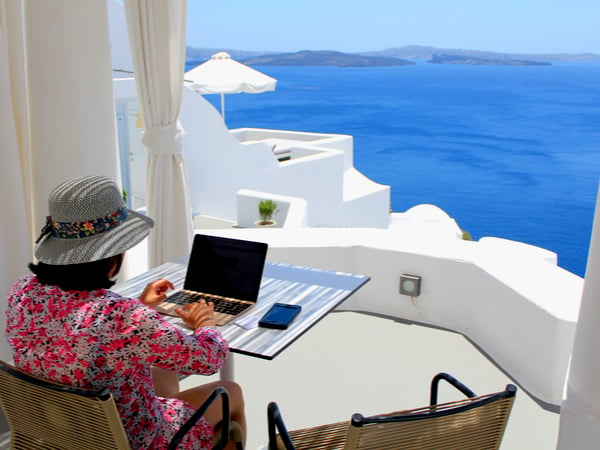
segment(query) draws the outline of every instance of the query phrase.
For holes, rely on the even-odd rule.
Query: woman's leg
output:
[[[230,401],[231,419],[239,423],[242,429],[244,438],[244,446],[247,434],[244,401],[241,388],[237,383],[228,381],[218,381],[209,383],[185,390],[173,396],[174,397],[185,401],[192,405],[194,408],[198,408],[210,395],[216,387],[224,387],[228,392]],[[218,423],[222,421],[222,403],[220,399],[210,406],[204,416],[214,429]]]
[[[167,398],[177,398],[186,401],[195,408],[199,408],[210,395],[216,387],[224,387],[228,392],[230,400],[231,419],[239,423],[245,440],[247,435],[244,402],[242,390],[239,385],[233,382],[223,381],[213,382],[198,386],[179,392],[179,381],[177,373],[156,367],[152,367],[152,373],[154,386],[156,395]],[[210,406],[204,416],[214,429],[222,419],[222,403],[220,398]]]

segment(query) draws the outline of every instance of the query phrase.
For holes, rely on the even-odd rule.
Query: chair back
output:
[[[497,393],[406,411],[371,417],[364,417],[360,414],[353,415],[348,431],[344,449],[360,450],[375,449],[381,450],[394,449],[412,450],[433,449],[459,449],[464,450],[499,449],[516,393],[516,386],[508,385],[505,390]]]
[[[128,449],[130,447],[112,396],[108,390],[96,391],[69,387],[30,375],[0,360],[0,401],[11,429],[11,449],[24,449],[57,448],[68,450]]]

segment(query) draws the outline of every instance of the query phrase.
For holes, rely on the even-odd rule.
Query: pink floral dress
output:
[[[92,389],[108,388],[114,397],[132,448],[165,448],[177,429],[195,412],[192,407],[182,400],[162,398],[155,395],[151,374],[151,365],[184,374],[211,374],[219,370],[227,355],[228,345],[217,329],[207,327],[196,330],[192,335],[188,335],[162,319],[158,313],[138,300],[123,297],[109,290],[83,291],[66,291],[54,286],[43,285],[33,276],[26,276],[19,280],[8,295],[6,336],[13,349],[15,365],[28,372],[63,384]],[[182,443],[182,448],[210,448],[214,430],[202,418]]]

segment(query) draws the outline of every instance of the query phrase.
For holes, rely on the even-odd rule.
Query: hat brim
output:
[[[128,215],[126,220],[116,227],[108,231],[83,238],[65,239],[56,238],[50,235],[45,237],[35,248],[35,256],[42,263],[53,265],[63,265],[87,263],[104,259],[123,253],[134,246],[147,237],[154,225],[154,221],[149,217],[128,209]]]

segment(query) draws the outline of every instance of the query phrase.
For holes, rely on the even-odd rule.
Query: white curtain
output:
[[[594,442],[598,443],[600,439],[600,386],[598,382],[600,375],[600,360],[598,356],[598,342],[600,338],[600,332],[598,325],[600,317],[600,190],[599,188],[596,204],[581,303],[571,358],[566,395],[562,401],[558,444],[556,449],[563,450],[586,448],[591,448]]]
[[[157,222],[149,242],[149,263],[152,267],[187,254],[190,248],[193,231],[191,217],[187,173],[181,142],[184,133],[178,119],[182,96],[185,55],[187,0],[125,0],[125,8],[138,96],[144,129],[142,140],[148,151],[148,160],[146,188],[147,214]]]
[[[29,202],[29,154],[26,91],[25,85],[22,4],[21,0],[0,0],[0,193],[0,209],[4,218],[0,221],[0,318],[3,318],[6,307],[6,294],[18,278],[28,272],[26,264],[31,261],[31,206]],[[11,353],[4,339],[0,339],[0,358],[7,360],[12,358]],[[0,336],[4,335],[5,320],[0,320]]]

